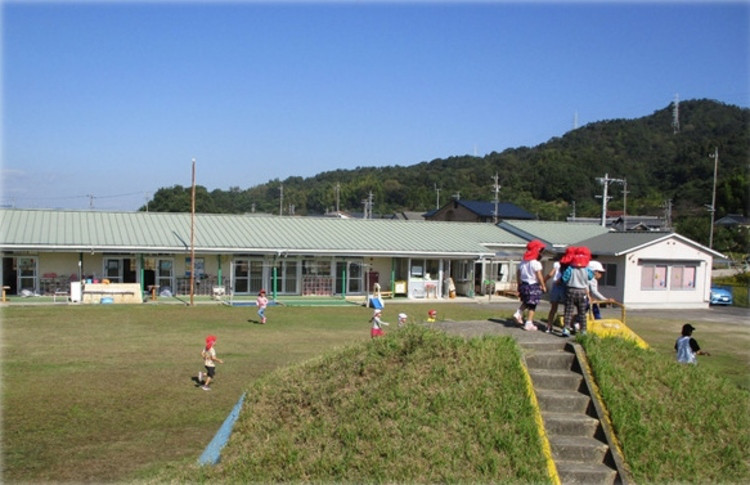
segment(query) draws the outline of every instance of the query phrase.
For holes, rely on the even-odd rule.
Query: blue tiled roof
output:
[[[503,219],[513,219],[530,220],[537,219],[534,215],[512,203],[504,202],[499,202],[497,207],[498,209],[498,218]],[[494,217],[495,206],[494,202],[463,200],[455,201],[481,217]]]

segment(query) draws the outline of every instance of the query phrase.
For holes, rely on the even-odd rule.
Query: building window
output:
[[[617,286],[617,265],[612,263],[603,264],[605,271],[604,275],[599,281],[599,285],[602,287],[613,287]]]
[[[667,265],[645,265],[642,267],[641,280],[641,290],[667,290]]]
[[[670,282],[670,286],[672,290],[695,290],[695,285],[696,267],[692,266],[674,266],[670,268],[671,273]]]

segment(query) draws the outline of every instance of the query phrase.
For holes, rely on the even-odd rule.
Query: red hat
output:
[[[428,315],[433,316],[437,314],[437,311],[433,309],[432,309],[428,311]]]
[[[540,253],[544,250],[545,246],[541,241],[535,239],[535,240],[530,240],[526,247],[527,249],[523,256],[523,261],[533,260],[538,258]]]
[[[575,267],[587,267],[591,260],[591,252],[587,247],[583,246],[576,249],[572,264]]]
[[[266,290],[265,289],[261,289],[258,294],[260,295],[261,294],[265,294],[266,292]]]
[[[577,249],[575,246],[568,246],[564,254],[560,260],[561,265],[569,265],[572,263],[575,253]]]
[[[211,335],[210,335],[206,337],[206,348],[207,350],[212,348],[214,346],[213,345],[217,339],[215,336]]]

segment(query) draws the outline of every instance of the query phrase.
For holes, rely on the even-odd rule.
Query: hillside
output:
[[[664,215],[667,200],[671,200],[673,219],[678,225],[697,217],[707,227],[709,219],[704,205],[711,203],[714,161],[709,155],[717,148],[720,160],[717,181],[716,219],[731,213],[748,214],[748,155],[750,151],[750,110],[709,100],[692,100],[679,103],[680,131],[673,133],[671,104],[643,118],[609,120],[592,123],[536,146],[512,148],[478,157],[465,155],[427,161],[410,166],[361,167],[324,172],[312,177],[290,177],[284,180],[274,180],[246,189],[233,187],[226,191],[217,189],[210,192],[198,186],[197,210],[203,212],[279,212],[279,186],[283,184],[285,214],[292,204],[296,215],[323,213],[336,207],[336,186],[339,186],[339,206],[342,211],[362,212],[362,200],[372,191],[375,214],[388,214],[400,210],[423,211],[434,209],[436,204],[436,187],[440,188],[441,205],[454,193],[465,199],[492,200],[493,175],[499,174],[500,200],[515,203],[547,220],[562,220],[575,210],[577,216],[598,216],[600,212],[602,187],[597,178],[606,175],[627,181],[627,201],[623,196],[623,184],[611,184],[609,209],[622,211],[624,203],[629,214]],[[148,205],[151,211],[187,211],[190,207],[189,187],[176,186],[158,190]],[[703,226],[691,232],[708,233]]]
[[[417,326],[410,326],[382,339],[336,351],[298,366],[283,369],[251,383],[232,436],[217,467],[200,467],[194,462],[158,475],[158,482],[238,483],[547,483],[545,464],[530,402],[526,394],[519,350],[508,337],[489,337],[466,340]],[[717,375],[698,366],[685,368],[668,357],[615,338],[601,339],[589,336],[582,341],[590,357],[635,483],[746,483],[750,475],[748,464],[748,394]]]

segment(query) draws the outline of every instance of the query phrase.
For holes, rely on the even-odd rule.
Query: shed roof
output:
[[[408,221],[374,219],[370,220],[211,214],[195,214],[194,250],[202,253],[313,254],[460,257],[486,257],[494,254],[487,246],[523,246],[525,241],[492,225],[449,222]],[[191,217],[190,213],[113,212],[56,210],[0,209],[0,249],[7,251],[17,250],[142,252],[147,253],[190,251]]]
[[[576,245],[587,246],[594,255],[604,255],[619,256],[630,253],[670,238],[678,239],[688,245],[694,246],[711,255],[718,258],[724,258],[724,255],[676,233],[670,232],[663,232],[646,231],[642,232],[612,232],[593,237],[588,239],[579,241]]]

